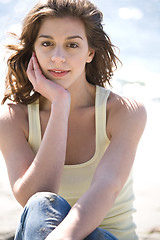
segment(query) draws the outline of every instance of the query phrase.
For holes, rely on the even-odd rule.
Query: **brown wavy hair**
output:
[[[34,91],[33,87],[28,78],[26,72],[26,70],[34,48],[34,44],[38,34],[42,22],[46,17],[50,17],[61,18],[69,16],[79,18],[84,24],[89,47],[93,48],[95,51],[95,55],[91,63],[86,63],[86,75],[87,81],[95,85],[98,85],[104,87],[106,82],[110,83],[114,70],[117,69],[117,64],[119,60],[115,54],[115,47],[112,43],[108,35],[104,32],[102,22],[103,18],[103,14],[97,8],[94,4],[87,0],[44,0],[36,4],[26,17],[23,22],[22,31],[17,45],[7,45],[7,48],[13,51],[7,62],[8,72],[6,76],[4,97],[2,101],[2,105],[7,99],[17,103],[28,104],[33,102],[39,98],[39,93]]]

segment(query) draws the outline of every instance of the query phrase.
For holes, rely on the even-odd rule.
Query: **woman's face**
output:
[[[50,18],[45,19],[42,23],[37,38],[35,42],[34,49],[39,63],[43,73],[47,78],[61,85],[67,89],[74,83],[78,83],[80,81],[86,80],[85,73],[85,67],[86,63],[90,63],[94,56],[94,50],[89,48],[83,23],[78,19],[70,17],[58,18]]]

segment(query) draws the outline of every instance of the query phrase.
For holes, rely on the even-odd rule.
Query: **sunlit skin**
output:
[[[65,164],[75,165],[87,162],[93,155],[95,151],[95,86],[87,82],[86,78],[85,69],[86,64],[90,64],[94,57],[95,51],[89,47],[86,36],[84,24],[79,20],[68,17],[63,18],[47,18],[43,21],[34,45],[34,51],[27,68],[27,75],[35,90],[40,93],[40,119],[42,134],[42,140],[37,153],[33,152],[28,142],[29,130],[27,106],[20,104],[11,104],[7,105],[1,110],[0,119],[0,130],[1,134],[0,143],[0,148],[6,161],[9,176],[13,192],[18,202],[24,207],[29,198],[37,192],[46,191],[52,192],[58,194],[63,170]],[[120,192],[126,181],[131,170],[139,140],[143,132],[146,120],[146,113],[143,105],[132,100],[129,100],[111,92],[107,103],[106,114],[104,110],[104,116],[106,116],[106,130],[110,143],[106,151],[97,166],[90,186],[84,194],[79,198],[66,217],[48,236],[45,240],[82,240],[98,226],[112,207],[117,196]]]
[[[89,48],[87,40],[83,23],[79,19],[73,18],[49,18],[45,20],[42,24],[35,43],[35,52],[43,73],[47,78],[61,85],[68,90],[75,82],[78,89],[86,80],[85,71],[85,67],[86,63],[90,63],[94,56],[94,51]]]

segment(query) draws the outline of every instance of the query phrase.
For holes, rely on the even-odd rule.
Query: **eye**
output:
[[[68,46],[66,47],[73,48],[78,48],[80,46],[76,43],[70,43],[66,45]]]
[[[53,43],[48,41],[44,41],[43,43],[42,41],[42,46],[46,47],[53,46]]]

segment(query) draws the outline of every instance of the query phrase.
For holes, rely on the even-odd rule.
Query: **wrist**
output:
[[[55,108],[56,109],[62,113],[60,114],[66,113],[67,115],[68,116],[69,116],[70,108],[71,100],[70,95],[66,90],[66,93],[60,95],[56,98],[54,98],[51,102],[51,113],[52,111],[55,112]]]
[[[57,229],[54,230],[49,234],[45,240],[54,240],[52,239],[57,240],[65,240],[63,239],[68,240],[78,240],[74,237],[69,236],[65,236],[67,235],[62,233],[63,232],[60,233],[55,230]]]
[[[70,104],[65,103],[67,102],[62,103],[64,102],[54,102],[56,101],[52,102],[51,107],[51,115],[53,112],[54,116],[56,111],[56,114],[58,111],[60,115],[61,113],[61,116],[65,116],[65,114],[68,118],[69,116],[70,108]]]

